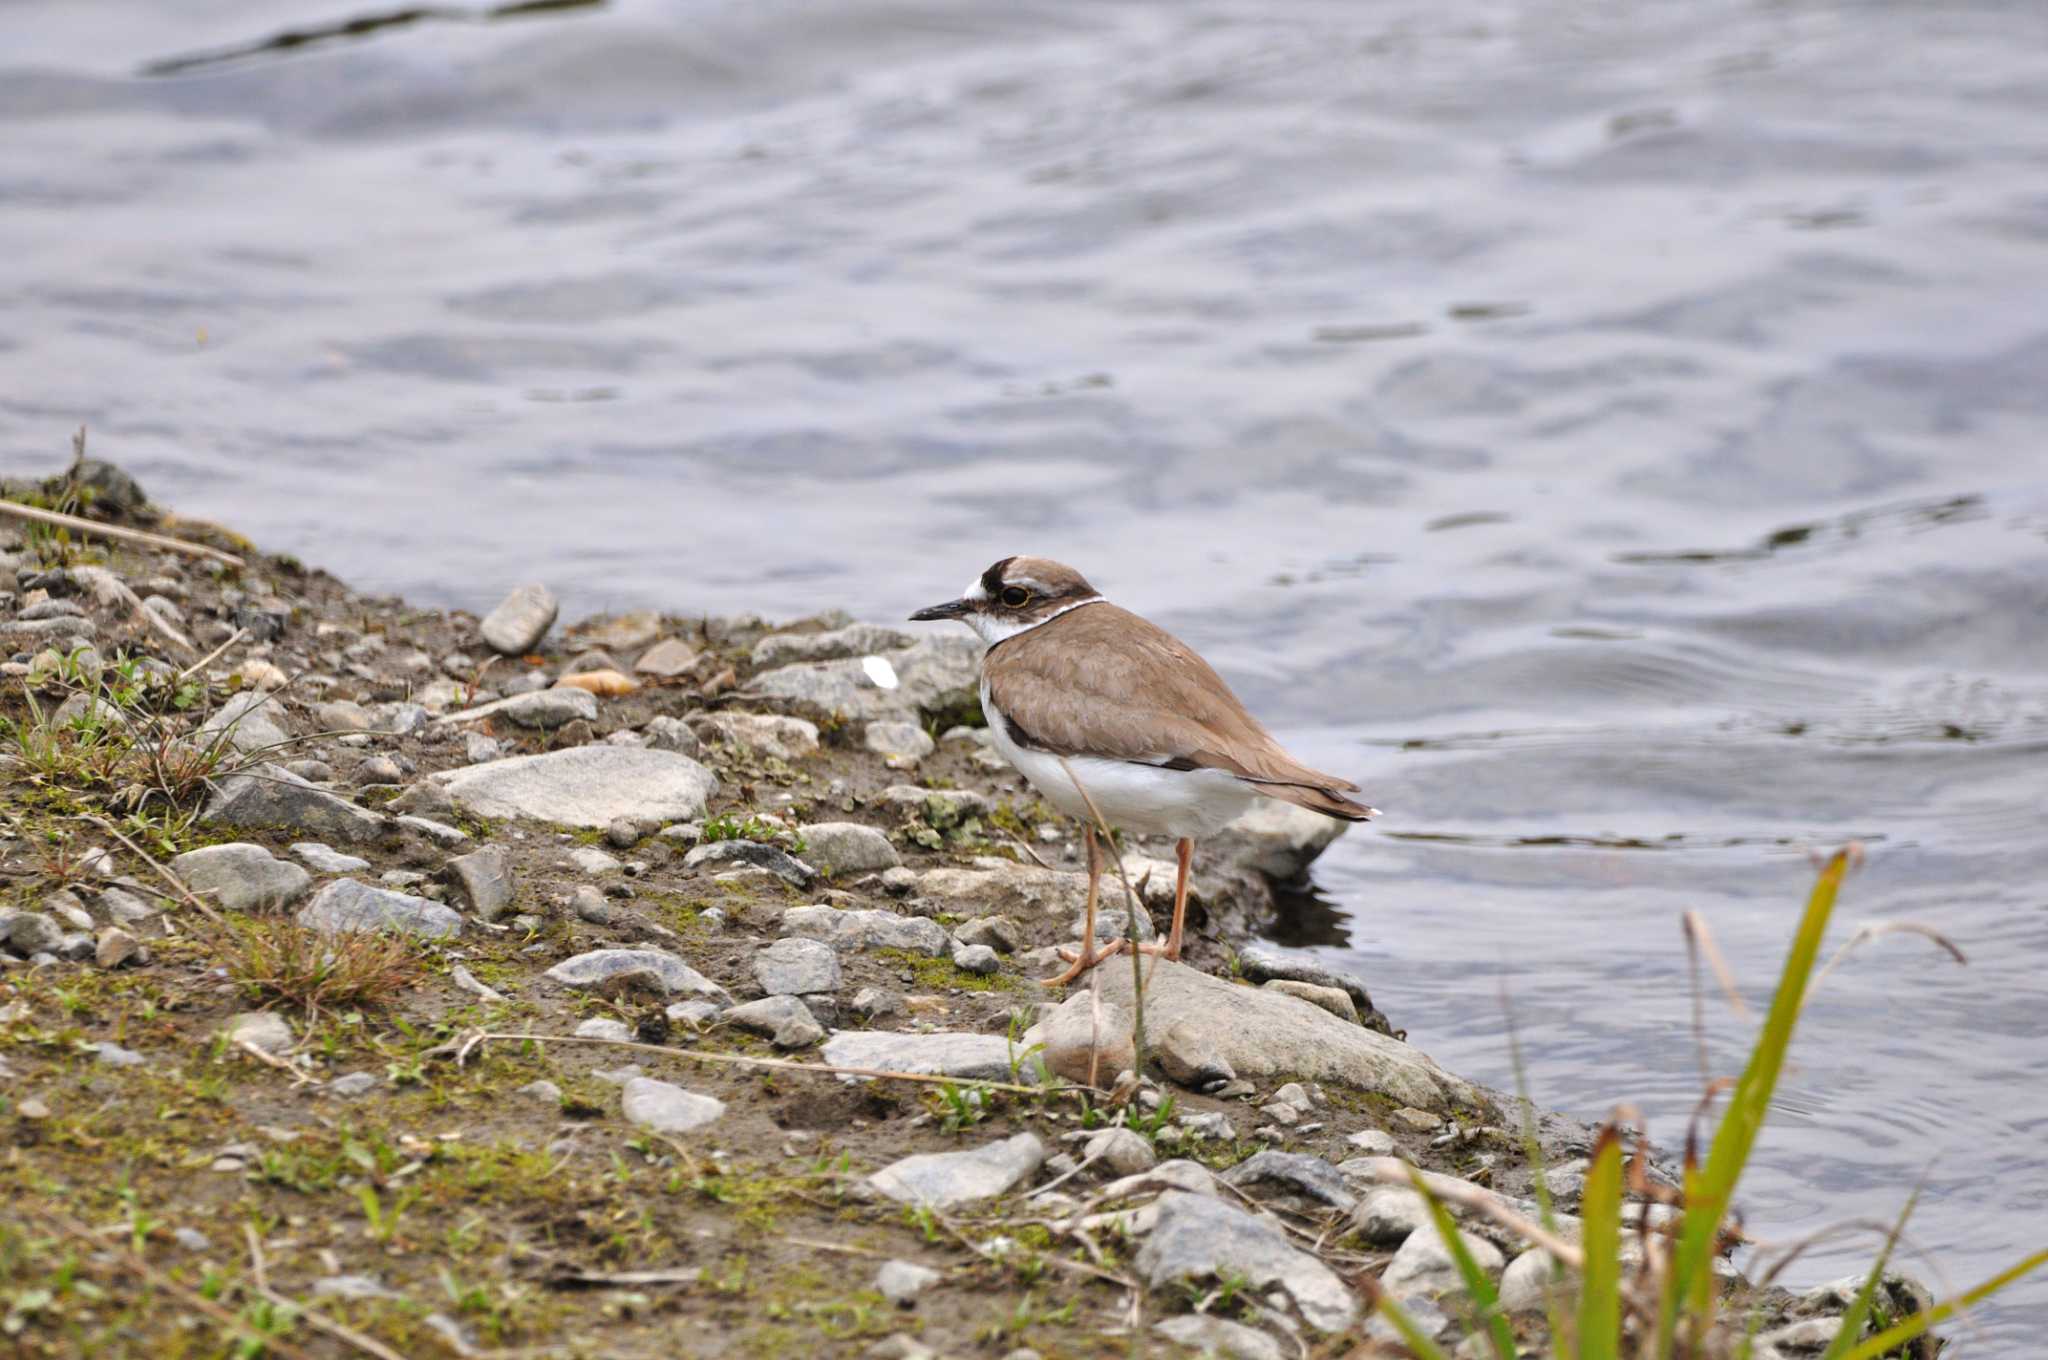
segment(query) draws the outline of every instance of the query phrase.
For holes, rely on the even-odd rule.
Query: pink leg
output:
[[[1073,966],[1053,978],[1041,979],[1042,985],[1059,986],[1069,983],[1120,950],[1124,942],[1119,940],[1098,951],[1095,946],[1095,932],[1100,878],[1102,867],[1100,852],[1093,827],[1084,825],[1084,842],[1087,850],[1089,877],[1084,918],[1084,928],[1081,946],[1075,951],[1061,950],[1062,957],[1071,959]]]

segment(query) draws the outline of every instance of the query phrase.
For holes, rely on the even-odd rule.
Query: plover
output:
[[[914,612],[911,621],[959,620],[989,643],[980,670],[980,699],[994,746],[1050,804],[1083,824],[1089,874],[1084,934],[1071,968],[1046,983],[1066,984],[1118,950],[1122,941],[1097,949],[1094,930],[1102,861],[1089,799],[1107,824],[1125,831],[1176,837],[1178,869],[1171,928],[1164,944],[1144,947],[1171,960],[1180,957],[1193,842],[1222,828],[1262,797],[1276,798],[1340,820],[1367,821],[1377,811],[1349,797],[1359,786],[1305,766],[1286,753],[1210,666],[1188,646],[1148,621],[1107,601],[1074,569],[1042,557],[1012,556],[992,564],[956,600]]]

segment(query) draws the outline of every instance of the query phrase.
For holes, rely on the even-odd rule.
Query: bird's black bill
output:
[[[955,600],[943,604],[921,609],[909,616],[909,621],[941,621],[957,619],[972,611],[970,606],[965,600]]]

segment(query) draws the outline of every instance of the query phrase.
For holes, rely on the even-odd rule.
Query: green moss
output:
[[[989,974],[977,974],[958,968],[948,958],[934,958],[897,949],[878,949],[873,952],[877,958],[886,960],[913,974],[913,984],[927,991],[949,989],[974,992],[1009,992],[1021,990],[1024,984],[1016,976],[1000,972]]]

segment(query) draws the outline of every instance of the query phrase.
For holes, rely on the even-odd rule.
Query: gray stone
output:
[[[1263,984],[1265,989],[1296,997],[1314,1004],[1351,1023],[1359,1023],[1357,1009],[1349,994],[1340,988],[1330,987],[1289,979],[1273,979]]]
[[[825,632],[772,634],[759,640],[752,649],[751,660],[756,669],[765,670],[793,663],[855,657],[910,647],[918,641],[918,636],[895,628],[866,623],[856,623],[846,627]]]
[[[1098,1012],[1093,1005],[1063,1005],[1053,1009],[1022,1036],[1025,1047],[1038,1046],[1048,1070],[1073,1082],[1092,1085],[1112,1079],[1115,1074],[1135,1066],[1131,1016],[1125,1006],[1105,1001]]]
[[[396,761],[387,756],[376,756],[361,762],[356,771],[355,782],[360,785],[396,785],[403,781],[404,775]]]
[[[595,876],[618,871],[623,867],[622,862],[612,855],[593,846],[579,846],[568,852],[568,861],[581,872]]]
[[[1257,1329],[1227,1319],[1190,1313],[1166,1319],[1155,1324],[1154,1331],[1173,1342],[1205,1356],[1214,1356],[1224,1360],[1286,1360],[1290,1352],[1283,1350],[1279,1342]]]
[[[285,762],[283,768],[302,779],[314,784],[325,784],[333,780],[333,769],[327,762],[316,759],[298,759]]]
[[[243,1012],[230,1017],[223,1029],[231,1043],[246,1043],[273,1055],[282,1055],[293,1046],[295,1039],[290,1027],[283,1017],[271,1012]]]
[[[676,638],[669,638],[655,643],[640,655],[633,665],[634,672],[669,679],[687,673],[695,668],[699,655],[690,647]]]
[[[1134,1260],[1138,1274],[1153,1288],[1232,1275],[1243,1278],[1255,1290],[1278,1286],[1293,1300],[1305,1321],[1320,1332],[1338,1332],[1353,1324],[1357,1307],[1348,1285],[1314,1257],[1292,1245],[1281,1230],[1264,1220],[1208,1196],[1175,1190],[1162,1194],[1157,1202],[1157,1224]]]
[[[1367,1192],[1352,1214],[1349,1225],[1351,1231],[1372,1245],[1384,1248],[1397,1248],[1415,1231],[1429,1228],[1432,1221],[1426,1202],[1417,1191],[1399,1186],[1382,1185]]]
[[[1436,1231],[1431,1228],[1411,1232],[1396,1252],[1380,1279],[1381,1287],[1398,1298],[1419,1294],[1435,1297],[1464,1290],[1462,1277],[1448,1247]],[[1503,1254],[1491,1241],[1460,1229],[1460,1238],[1477,1265],[1489,1275],[1498,1275],[1503,1265]]]
[[[571,904],[578,918],[590,923],[608,927],[617,923],[618,914],[599,888],[587,884],[578,886],[571,895]]]
[[[1025,1046],[1012,1047],[1005,1036],[968,1033],[915,1033],[878,1030],[845,1030],[833,1034],[820,1053],[828,1065],[945,1076],[957,1079],[1011,1081],[1020,1067],[1029,1075],[1042,1070],[1035,1056],[1027,1057]]]
[[[823,941],[796,937],[777,939],[755,955],[752,965],[754,976],[769,995],[801,995],[836,992],[842,986],[842,972],[836,951]]]
[[[1120,1126],[1099,1131],[1084,1146],[1084,1157],[1091,1162],[1098,1161],[1110,1171],[1120,1176],[1130,1176],[1151,1170],[1156,1165],[1157,1155],[1150,1142],[1132,1129]]]
[[[133,893],[119,887],[112,887],[102,891],[96,900],[100,911],[121,925],[130,926],[139,924],[156,916],[159,909],[151,906]]]
[[[1317,986],[1340,988],[1351,997],[1361,1015],[1371,1016],[1374,1008],[1365,985],[1356,978],[1318,964],[1309,959],[1293,956],[1274,946],[1261,942],[1252,942],[1239,949],[1236,960],[1238,969],[1246,979],[1260,984],[1276,979],[1304,982]]]
[[[730,999],[724,988],[710,981],[671,952],[654,949],[600,949],[579,954],[550,968],[544,976],[555,983],[579,990],[593,990],[631,974],[647,974],[663,994],[687,993],[729,1003]]]
[[[893,948],[930,957],[947,957],[951,944],[943,927],[933,920],[903,916],[879,909],[844,910],[824,905],[792,907],[784,912],[782,926],[783,934],[821,940],[844,952],[877,948]]]
[[[96,632],[96,626],[91,619],[69,616],[60,616],[46,619],[0,622],[0,644],[11,650],[32,650],[44,644],[71,639],[91,638]]]
[[[497,717],[522,727],[551,731],[577,720],[594,721],[598,714],[598,700],[592,692],[574,686],[547,689],[514,695],[448,714],[436,720],[437,725],[462,724]]]
[[[667,1005],[664,1013],[670,1021],[689,1025],[693,1029],[700,1029],[719,1015],[723,1008],[719,1003],[702,998]]]
[[[1362,1157],[1381,1157],[1393,1155],[1396,1145],[1391,1135],[1383,1130],[1369,1129],[1353,1133],[1346,1138],[1346,1143]]]
[[[1337,1209],[1349,1211],[1358,1201],[1335,1166],[1318,1158],[1302,1154],[1268,1149],[1260,1152],[1225,1173],[1223,1179],[1229,1184],[1240,1188],[1257,1184],[1274,1185]]]
[[[625,1081],[622,1093],[622,1111],[627,1120],[636,1125],[662,1134],[684,1134],[710,1124],[724,1114],[725,1106],[717,1099],[688,1091],[667,1082],[636,1076]]]
[[[395,930],[431,938],[451,938],[461,931],[461,918],[454,910],[425,898],[365,884],[353,879],[338,879],[322,887],[296,916],[300,926],[336,934],[364,930]]]
[[[313,714],[316,725],[321,733],[354,733],[372,731],[372,719],[364,707],[350,700],[332,700],[313,705]]]
[[[695,757],[700,753],[701,743],[695,732],[681,719],[670,716],[660,716],[650,720],[642,730],[651,748]]]
[[[819,732],[815,724],[802,719],[777,715],[729,712],[703,715],[695,721],[701,737],[706,740],[745,748],[770,757],[791,760],[816,752],[819,745]]]
[[[555,621],[559,610],[557,599],[544,585],[526,584],[516,588],[481,621],[479,631],[485,644],[497,653],[515,656],[532,652]]]
[[[807,1047],[823,1039],[826,1033],[801,1000],[791,995],[773,995],[729,1008],[723,1017],[726,1021],[754,1033],[769,1037],[776,1047],[790,1049]]]
[[[395,818],[396,825],[419,834],[443,849],[450,849],[467,842],[470,838],[467,832],[446,823],[415,815],[402,815]]]
[[[937,635],[920,638],[910,646],[832,660],[799,662],[756,674],[749,683],[749,692],[802,705],[857,721],[921,718],[924,714],[971,704],[976,701],[980,644],[969,636]]]
[[[701,817],[707,799],[718,791],[718,781],[710,771],[685,755],[669,752],[598,744],[494,761],[432,776],[460,809],[473,816],[491,818],[527,818],[571,828],[602,828],[619,816],[653,822],[686,821]]]
[[[974,975],[989,975],[999,971],[1001,961],[995,951],[987,945],[975,944],[955,944],[952,953],[952,961],[955,967]]]
[[[1035,1174],[1045,1159],[1044,1146],[1035,1135],[1028,1132],[978,1148],[956,1152],[914,1155],[899,1160],[869,1176],[868,1184],[890,1200],[936,1209],[949,1209],[982,1202],[1006,1193]]]
[[[502,845],[486,845],[468,854],[449,859],[446,869],[474,915],[484,921],[495,921],[509,908],[513,900],[515,887],[511,855]]]
[[[450,979],[459,989],[477,996],[486,1002],[503,1004],[508,1000],[505,996],[477,979],[464,965],[456,964],[450,968]]]
[[[621,1041],[632,1041],[634,1031],[622,1021],[603,1017],[593,1017],[580,1022],[573,1032],[576,1037]]]
[[[866,724],[863,740],[866,750],[879,755],[915,761],[931,755],[936,748],[934,740],[920,724],[904,721],[877,721]]]
[[[70,962],[80,962],[93,958],[96,951],[96,944],[93,935],[82,931],[65,932],[60,938],[55,954],[58,959]]]
[[[941,1278],[939,1271],[901,1260],[891,1260],[884,1263],[877,1273],[874,1287],[892,1303],[903,1308],[914,1306],[917,1296]]]
[[[464,758],[467,763],[473,765],[486,763],[503,758],[505,751],[504,744],[495,738],[478,732],[469,732],[464,735]]]
[[[617,849],[629,849],[640,841],[645,833],[642,825],[630,818],[614,818],[606,827],[606,842]]]
[[[236,750],[245,754],[282,745],[291,738],[282,705],[269,695],[251,689],[232,696],[196,730],[195,739],[208,747],[221,738]]]
[[[305,832],[345,844],[359,844],[376,839],[383,831],[384,819],[348,802],[273,764],[260,764],[221,781],[202,818],[210,823]]]
[[[353,856],[340,853],[325,845],[317,842],[297,842],[290,846],[290,851],[315,872],[341,874],[360,872],[370,868],[369,861]]]
[[[173,1239],[181,1246],[190,1251],[203,1252],[211,1250],[212,1244],[209,1238],[197,1230],[186,1226],[181,1226],[172,1230]]]
[[[375,1090],[379,1084],[379,1080],[374,1074],[367,1072],[355,1072],[338,1077],[326,1083],[325,1089],[329,1094],[348,1099],[360,1098]]]
[[[371,706],[370,711],[373,730],[391,735],[408,736],[424,731],[431,721],[431,716],[423,704],[404,701],[394,701]]]
[[[7,942],[14,951],[24,956],[55,951],[63,934],[62,926],[55,918],[44,913],[23,911],[14,913],[7,920]]]
[[[132,962],[142,962],[145,956],[142,946],[135,936],[118,927],[108,927],[99,932],[95,945],[95,959],[98,967],[110,969],[119,967]]]
[[[798,888],[806,887],[817,875],[810,865],[769,844],[747,840],[730,839],[699,844],[685,855],[684,866],[691,869],[706,867],[716,870],[746,865],[761,869]]]
[[[965,921],[954,929],[953,937],[958,944],[985,946],[999,953],[1013,953],[1022,946],[1023,940],[1016,927],[1008,918],[997,916],[982,916]]]
[[[95,923],[76,894],[68,890],[60,890],[43,897],[41,905],[44,911],[58,918],[62,924],[74,930],[93,930]]]
[[[1498,1294],[1501,1308],[1508,1313],[1542,1310],[1546,1304],[1546,1296],[1554,1281],[1553,1262],[1548,1252],[1538,1248],[1530,1248],[1519,1255],[1507,1266],[1500,1279]],[[1559,1287],[1570,1289],[1568,1282]]]
[[[1451,1320],[1442,1308],[1427,1298],[1412,1296],[1400,1301],[1410,1320],[1424,1336],[1433,1339],[1442,1339],[1452,1326]],[[1385,1316],[1375,1311],[1368,1318],[1362,1330],[1364,1336],[1378,1347],[1399,1354],[1407,1353],[1406,1341]]]
[[[559,1106],[563,1093],[557,1084],[544,1079],[538,1079],[517,1089],[515,1093],[529,1098],[537,1102],[553,1106]]]
[[[827,822],[808,825],[802,828],[805,861],[821,870],[835,874],[852,874],[893,868],[901,863],[899,854],[884,833],[872,827],[852,822]]]
[[[1360,1026],[1347,1024],[1324,1010],[1296,998],[1232,984],[1178,963],[1159,960],[1150,971],[1145,1000],[1147,1037],[1170,1077],[1187,1081],[1226,1065],[1237,1076],[1253,1081],[1283,1077],[1334,1081],[1416,1105],[1470,1107],[1484,1104],[1483,1093],[1408,1046]],[[1131,982],[1127,969],[1105,967],[1094,974],[1103,1000],[1129,1010]],[[1070,997],[1059,1010],[1080,1012],[1092,1004],[1086,992]]]
[[[147,1056],[109,1041],[100,1041],[91,1045],[100,1062],[109,1066],[122,1067],[145,1066],[148,1062]]]
[[[283,910],[306,893],[313,881],[307,871],[295,864],[275,858],[264,846],[238,842],[205,847],[176,856],[171,862],[171,870],[195,892],[227,910],[243,913]]]

